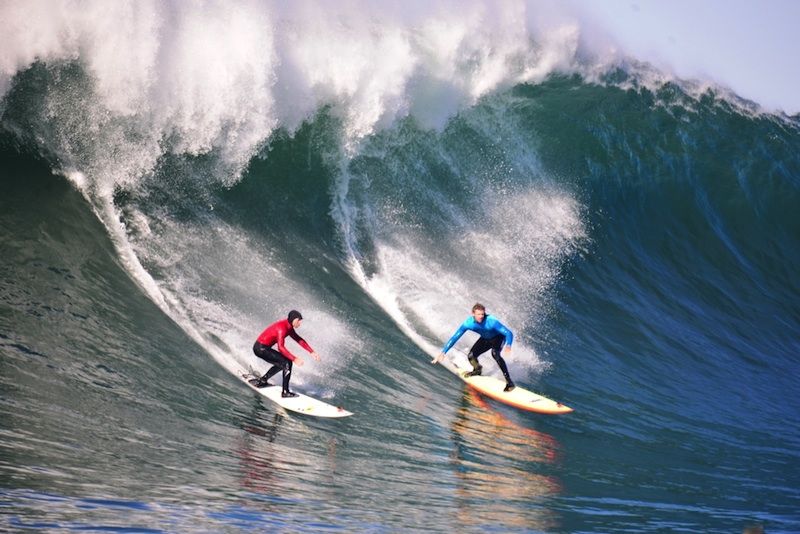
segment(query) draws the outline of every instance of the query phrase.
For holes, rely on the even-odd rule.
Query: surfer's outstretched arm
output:
[[[452,347],[468,329],[466,323],[463,323],[451,337],[445,345],[442,350],[431,362],[433,364],[440,363],[445,357],[446,352],[450,350]]]
[[[316,351],[301,337],[298,335],[294,329],[289,332],[289,336],[291,337],[317,361],[320,361],[320,358]]]

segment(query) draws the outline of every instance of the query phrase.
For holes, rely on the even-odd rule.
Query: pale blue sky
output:
[[[572,5],[587,18],[586,22],[606,30],[628,55],[651,62],[660,67],[665,67],[684,78],[710,79],[727,86],[740,96],[757,102],[769,110],[782,110],[790,114],[800,113],[800,0],[658,0],[572,0]]]

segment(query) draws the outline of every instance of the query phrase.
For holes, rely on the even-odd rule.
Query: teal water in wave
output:
[[[795,119],[760,115],[709,93],[697,98],[670,84],[655,88],[594,85],[563,75],[498,91],[453,116],[441,130],[430,130],[409,116],[351,146],[342,141],[346,120],[324,107],[295,131],[278,130],[247,163],[239,179],[229,179],[224,153],[167,153],[133,181],[90,182],[126,156],[94,144],[80,118],[54,109],[55,103],[80,110],[92,108],[79,90],[87,81],[75,66],[52,70],[39,65],[20,75],[4,101],[0,209],[0,327],[1,383],[0,523],[5,529],[179,532],[257,530],[600,532],[734,532],[755,523],[774,533],[800,531],[798,390],[800,226],[800,126]],[[575,408],[570,416],[550,417],[520,412],[479,397],[428,359],[480,299],[518,334],[509,366],[516,381]],[[295,371],[297,389],[344,406],[357,414],[345,420],[323,421],[287,415],[242,385],[226,365],[258,365],[249,349],[263,325],[296,307],[307,317],[301,332],[324,358]],[[90,177],[89,187],[70,168]]]

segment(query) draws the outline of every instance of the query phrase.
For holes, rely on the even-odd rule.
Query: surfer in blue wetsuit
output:
[[[501,355],[504,343],[506,355],[510,353],[513,337],[513,333],[495,317],[487,314],[484,306],[477,302],[472,308],[472,315],[462,324],[445,345],[439,355],[434,358],[431,363],[435,364],[440,362],[444,359],[447,352],[460,338],[468,330],[477,332],[480,336],[468,353],[468,359],[473,368],[466,376],[474,376],[481,375],[482,367],[477,360],[479,356],[490,349],[492,356],[501,370],[507,383],[504,391],[510,391],[514,389],[515,385],[510,376],[505,362]]]

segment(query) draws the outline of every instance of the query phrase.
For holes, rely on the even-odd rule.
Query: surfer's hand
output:
[[[320,358],[318,354],[314,351],[309,354],[316,360],[314,361],[320,361]]]
[[[298,365],[299,366],[303,366],[305,362],[304,361],[300,356],[296,356],[296,357],[293,363]]]
[[[507,355],[511,353],[511,346],[505,346],[504,351]]]
[[[431,364],[435,364],[439,363],[444,360],[445,356],[444,352],[440,352],[437,356],[432,359]]]

